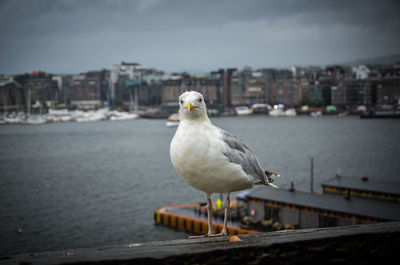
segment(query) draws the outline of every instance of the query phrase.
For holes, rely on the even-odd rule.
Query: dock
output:
[[[400,255],[399,249],[400,243],[400,221],[374,224],[327,228],[297,230],[286,232],[274,232],[255,234],[240,235],[241,242],[229,242],[230,236],[217,237],[213,238],[189,239],[126,244],[113,246],[106,246],[99,248],[64,250],[41,253],[31,253],[0,258],[0,265],[30,264],[34,265],[83,264],[89,265],[94,264],[105,264],[109,265],[120,264],[172,264],[176,265],[185,264],[310,264],[394,264],[398,262]]]
[[[287,189],[275,189],[267,187],[261,187],[239,193],[236,200],[232,203],[230,210],[230,216],[235,218],[228,221],[228,235],[250,234],[273,231],[332,227],[395,221],[400,221],[400,184],[368,179],[367,177],[355,178],[336,176],[322,184],[323,193],[316,193],[299,191],[293,188]],[[196,203],[162,207],[155,212],[154,217],[156,223],[176,229],[184,230],[196,234],[206,234],[208,230],[207,217],[205,211],[205,204]],[[222,229],[223,219],[214,215],[219,212],[214,202],[213,211],[213,230],[219,233]]]
[[[327,227],[374,223],[392,221],[400,221],[400,204],[395,202],[366,199],[363,198],[353,199],[343,196],[339,196],[330,194],[316,194],[293,190],[260,188],[250,192],[246,197],[248,205],[249,216],[253,219],[262,222],[270,221],[270,223],[278,222],[284,225],[288,224],[296,228],[304,228]]]
[[[154,212],[154,217],[155,223],[171,227],[177,229],[195,233],[198,234],[207,234],[208,228],[207,217],[205,213],[205,206],[201,203],[190,203],[192,204],[187,204],[168,206],[162,207]],[[241,223],[240,221],[228,220],[228,235],[254,234],[259,232],[249,229],[240,228]],[[222,232],[223,223],[223,219],[213,217],[213,228],[216,233]],[[231,209],[238,209],[237,202],[236,200],[231,200]],[[214,202],[214,208],[216,208],[216,203]],[[215,209],[213,212],[216,213]]]

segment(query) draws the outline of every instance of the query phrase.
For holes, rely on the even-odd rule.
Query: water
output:
[[[169,144],[176,129],[165,127],[165,120],[152,120],[140,119],[135,121],[52,124],[36,126],[22,125],[0,127],[0,256],[28,252],[66,249],[169,239],[184,238],[188,234],[153,224],[153,211],[162,206],[192,202],[204,201],[204,195],[188,185],[175,173],[169,158]],[[255,153],[264,167],[279,172],[282,176],[274,182],[282,188],[288,188],[292,180],[298,190],[309,190],[310,156],[314,156],[315,175],[314,190],[320,189],[320,183],[334,176],[339,167],[343,175],[358,177],[366,175],[372,178],[391,181],[399,181],[400,163],[400,144],[399,140],[400,122],[396,120],[368,120],[351,117],[340,118],[330,117],[313,118],[309,117],[283,118],[270,118],[262,116],[214,118],[213,123],[241,137]]]

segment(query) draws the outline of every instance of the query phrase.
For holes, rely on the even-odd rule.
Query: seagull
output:
[[[227,227],[228,211],[230,204],[229,194],[233,192],[252,188],[254,185],[261,184],[277,188],[272,182],[272,178],[280,175],[266,170],[262,168],[256,157],[244,143],[242,140],[228,132],[217,127],[212,124],[208,117],[206,105],[202,94],[195,91],[185,91],[179,98],[179,111],[180,123],[172,140],[170,146],[170,156],[172,164],[177,172],[188,184],[205,193],[207,204],[208,226],[208,233],[205,235],[188,237],[190,238],[219,236],[228,235]],[[226,195],[226,199],[223,204],[224,210],[224,221],[221,233],[214,233],[212,225],[212,208],[211,193],[221,193]]]

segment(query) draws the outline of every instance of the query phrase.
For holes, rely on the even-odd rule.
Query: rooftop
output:
[[[354,178],[339,176],[340,177],[335,177],[323,183],[322,182],[322,186],[329,186],[339,188],[359,190],[368,191],[366,192],[386,193],[400,195],[400,183],[392,182],[388,182],[382,181],[366,178]]]
[[[361,216],[386,220],[400,221],[400,204],[393,202],[375,200],[359,198],[355,199],[347,199],[343,196],[332,195],[328,194],[321,195],[296,191],[292,192],[284,189],[260,188],[250,192],[247,196],[248,199],[256,199],[264,201],[268,201],[294,205],[302,207],[314,208],[315,209],[331,211],[339,213],[356,215]]]

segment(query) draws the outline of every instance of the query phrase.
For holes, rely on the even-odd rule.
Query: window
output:
[[[265,214],[264,219],[267,220],[279,221],[279,208],[276,208],[265,206]]]

